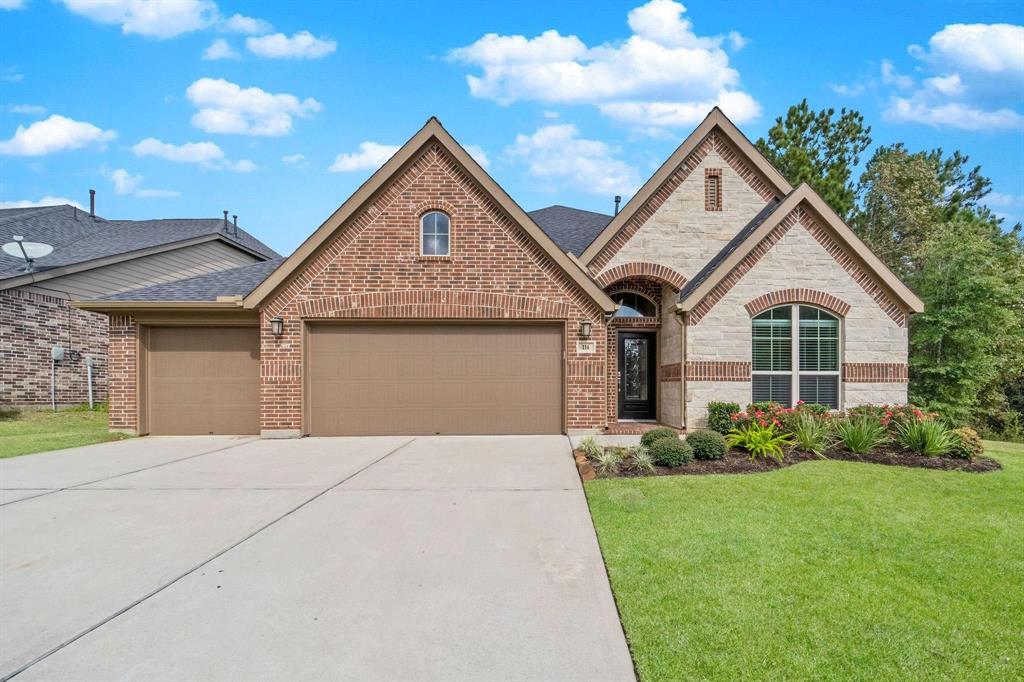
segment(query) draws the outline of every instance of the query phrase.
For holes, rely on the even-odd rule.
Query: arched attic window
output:
[[[840,319],[813,306],[795,304],[776,307],[756,315],[752,320],[752,402],[774,401],[786,406],[793,406],[798,401],[823,404],[839,410]],[[793,333],[794,319],[797,323],[797,334]]]
[[[613,301],[619,306],[614,317],[657,317],[657,308],[654,302],[639,293],[628,291],[623,291],[612,295]]]
[[[450,256],[450,220],[448,215],[439,211],[430,211],[422,216],[420,222],[420,254],[426,256]]]

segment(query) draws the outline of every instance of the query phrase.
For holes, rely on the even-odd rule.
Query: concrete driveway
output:
[[[342,679],[632,680],[633,671],[579,481],[564,437],[321,438],[283,441],[214,437],[136,439],[0,461],[0,679]]]

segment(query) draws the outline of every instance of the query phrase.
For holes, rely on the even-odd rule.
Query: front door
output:
[[[620,419],[655,419],[656,375],[655,333],[629,332],[619,331],[618,336],[618,363],[619,371],[618,414]]]

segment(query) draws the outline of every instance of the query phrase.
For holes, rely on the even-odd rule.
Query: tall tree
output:
[[[790,107],[785,117],[778,117],[766,138],[757,139],[756,146],[795,187],[804,181],[818,192],[840,217],[847,219],[852,215],[855,205],[855,187],[851,179],[853,170],[860,160],[860,156],[871,144],[870,127],[865,127],[863,116],[857,111],[842,109],[836,119],[835,109],[829,108],[816,112],[811,110],[806,99],[800,103]]]

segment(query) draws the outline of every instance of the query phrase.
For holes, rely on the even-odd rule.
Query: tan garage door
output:
[[[311,435],[521,434],[562,432],[562,325],[511,325],[311,324],[308,340],[308,424]]]
[[[149,332],[148,375],[147,395],[150,434],[158,435],[216,434],[222,435],[259,433],[259,338],[257,329],[232,327],[152,327]]]

